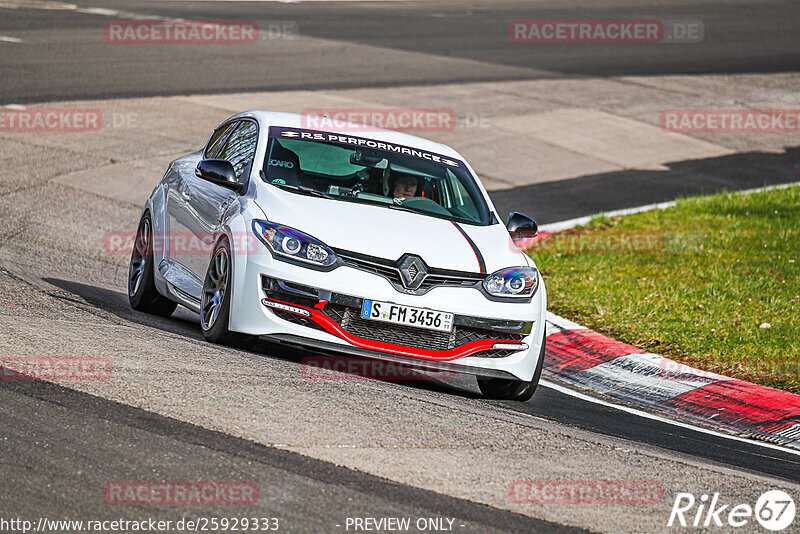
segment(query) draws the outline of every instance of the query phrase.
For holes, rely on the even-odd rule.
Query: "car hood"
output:
[[[268,186],[259,188],[255,201],[271,221],[295,228],[320,240],[331,247],[396,261],[406,254],[417,254],[429,267],[468,272],[490,272],[507,267],[528,265],[524,256],[513,244],[504,225],[475,226],[408,212],[379,206],[307,196]]]

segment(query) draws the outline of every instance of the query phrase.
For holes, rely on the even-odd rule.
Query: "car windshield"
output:
[[[343,201],[367,203],[392,209],[408,210],[425,215],[478,225],[489,225],[492,219],[488,206],[475,181],[463,163],[446,157],[407,147],[335,134],[326,134],[325,140],[271,137],[265,160],[263,178],[268,183],[289,190]],[[342,139],[346,142],[330,142],[329,138]],[[280,133],[299,135],[282,129]]]

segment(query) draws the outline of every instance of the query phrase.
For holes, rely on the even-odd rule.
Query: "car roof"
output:
[[[348,134],[380,141],[408,146],[443,155],[463,160],[463,156],[447,145],[402,132],[371,127],[365,132],[363,124],[336,121],[340,127],[319,129],[322,131],[341,134]],[[262,127],[277,126],[296,128],[317,129],[309,127],[309,123],[313,124],[307,115],[292,113],[257,110],[250,110],[238,114],[225,121],[244,117],[256,119]],[[317,121],[320,117],[313,117],[313,122]]]

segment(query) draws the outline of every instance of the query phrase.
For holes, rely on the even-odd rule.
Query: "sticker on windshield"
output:
[[[446,156],[412,147],[350,135],[296,128],[271,126],[269,130],[269,138],[285,138],[338,143],[353,146],[364,146],[369,148],[402,154],[437,163],[441,163],[451,167],[466,170],[466,166],[462,161],[450,158]]]
[[[288,168],[290,169],[294,167],[294,163],[289,161],[285,161],[274,159],[270,159],[268,163],[271,166],[275,166]]]

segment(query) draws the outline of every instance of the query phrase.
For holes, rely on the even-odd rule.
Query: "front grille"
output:
[[[393,261],[380,258],[361,255],[337,250],[336,252],[345,265],[384,277],[397,289],[403,293],[424,294],[434,287],[442,286],[453,287],[476,287],[484,280],[485,275],[481,274],[442,270],[429,268],[427,273],[420,285],[415,291],[404,287],[402,277],[398,265],[400,261]],[[416,273],[410,270],[409,274],[412,280],[416,277]]]
[[[416,328],[385,323],[376,324],[372,321],[356,318],[351,321],[346,330],[350,333],[363,338],[371,339],[399,345],[432,350],[447,350],[450,346],[451,333]]]
[[[289,322],[302,326],[319,330],[325,330],[314,321],[309,318],[287,311],[275,308],[270,308],[271,311],[278,317]]]
[[[406,346],[434,350],[446,350],[451,347],[451,337],[454,337],[454,332],[442,332],[362,319],[358,309],[339,305],[327,305],[324,311],[340,326],[349,333],[359,337],[369,339]]]
[[[512,355],[517,353],[518,351],[511,350],[507,349],[493,349],[491,350],[483,351],[472,355],[472,356],[484,358],[504,358]]]
[[[406,346],[431,350],[448,350],[476,340],[491,339],[514,341],[521,341],[525,338],[525,334],[511,334],[459,326],[455,326],[451,332],[442,332],[363,319],[360,316],[359,309],[338,305],[327,305],[324,311],[330,317],[346,331],[358,337]],[[484,351],[486,352],[512,352],[516,351]],[[485,357],[504,357],[502,356],[485,356],[481,353]]]
[[[455,335],[455,342],[454,346],[459,346],[474,341],[488,339],[495,339],[515,341],[523,341],[527,334],[518,334],[504,333],[479,329],[458,326],[454,329]]]
[[[347,311],[353,309],[343,306],[330,304],[325,307],[324,312],[335,321],[338,325],[343,327],[346,331],[346,326],[345,315]],[[350,314],[348,312],[348,317]]]
[[[450,276],[433,274],[429,273],[420,285],[420,290],[426,291],[437,286],[462,287],[474,287],[480,283],[484,278],[482,275],[468,276]]]
[[[387,279],[394,284],[402,285],[402,278],[398,268],[386,262],[381,262],[360,257],[345,255],[341,253],[337,253],[346,265],[355,268],[379,275]]]

